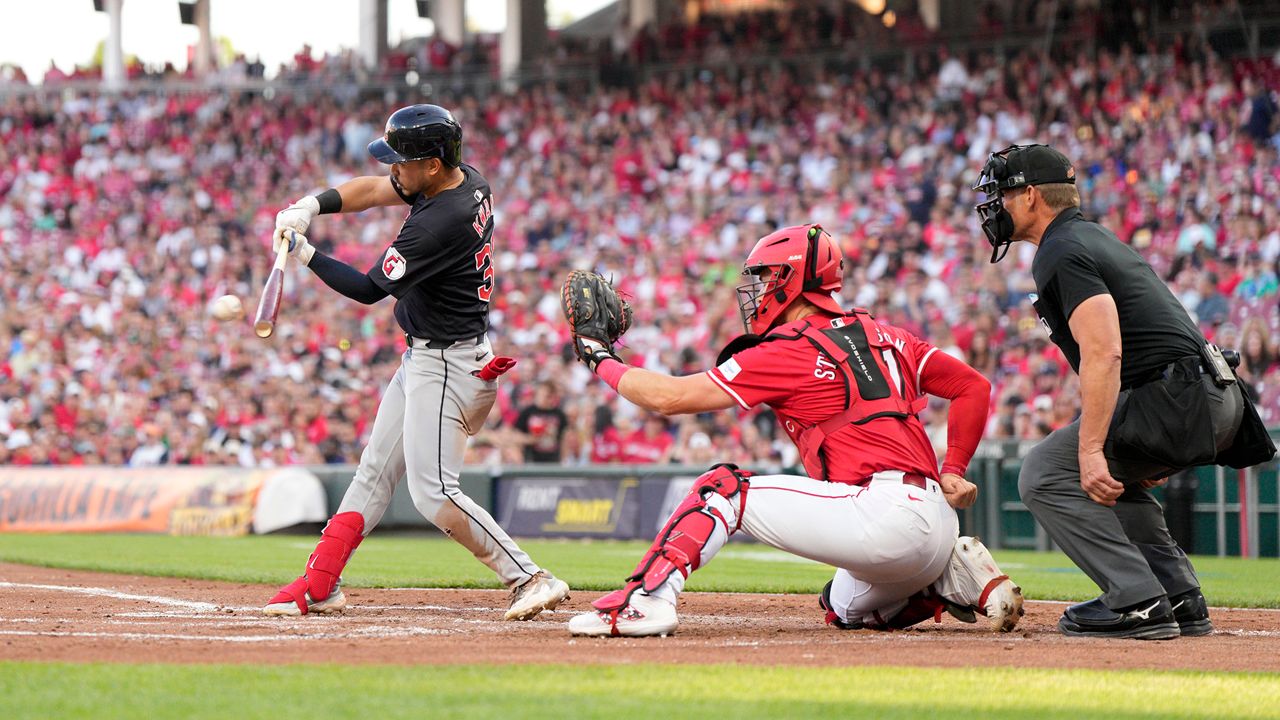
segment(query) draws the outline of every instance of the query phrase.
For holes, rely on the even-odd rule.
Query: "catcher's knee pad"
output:
[[[307,563],[305,574],[308,585],[307,591],[314,601],[321,601],[329,596],[351,555],[363,539],[364,517],[358,512],[344,512],[336,515],[327,523],[322,533],[322,537]]]
[[[696,479],[689,494],[676,509],[622,589],[596,600],[593,604],[599,610],[617,610],[625,607],[635,590],[656,591],[676,570],[686,577],[701,564],[701,553],[719,522],[730,536],[740,525],[751,473],[740,470],[733,464],[718,464]],[[734,515],[731,523],[726,513]]]

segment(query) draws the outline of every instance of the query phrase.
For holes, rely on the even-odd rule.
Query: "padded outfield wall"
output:
[[[516,537],[650,539],[705,467],[638,465],[594,465],[580,466],[526,465],[464,471],[462,488]],[[1253,557],[1280,557],[1280,477],[1276,460],[1243,472],[1214,466],[1197,468],[1173,479],[1169,486],[1155,489],[1156,497],[1165,505],[1172,533],[1193,554]],[[960,512],[962,533],[980,535],[990,547],[1050,550],[1053,545],[1018,498],[1017,479],[1022,459],[1034,442],[984,443],[972,463],[969,478],[980,486],[980,496],[974,507]],[[354,472],[354,466],[315,466],[308,468],[320,478],[325,488],[331,513],[336,508]],[[416,511],[402,481],[383,525],[409,528],[432,528]]]

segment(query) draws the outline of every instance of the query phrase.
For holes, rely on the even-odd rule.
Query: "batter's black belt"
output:
[[[472,337],[453,339],[433,339],[417,338],[405,333],[406,342],[408,347],[412,348],[416,347],[437,350],[449,348],[458,343],[466,343],[474,345],[480,344],[485,339],[485,333],[481,333],[476,336]]]

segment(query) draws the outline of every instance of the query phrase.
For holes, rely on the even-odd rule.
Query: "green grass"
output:
[[[0,561],[85,570],[258,583],[284,583],[297,576],[314,544],[316,536],[286,535],[216,538],[115,534],[0,534]],[[435,535],[374,535],[361,545],[343,578],[352,587],[499,587],[495,577],[456,543]],[[814,593],[830,578],[830,569],[757,544],[731,543],[707,567],[692,575],[688,589],[698,591]],[[582,591],[614,589],[633,568],[648,544],[638,542],[525,540],[521,543],[534,559]],[[1280,607],[1275,578],[1280,577],[1280,559],[1250,560],[1202,556],[1193,558],[1211,604],[1248,607]],[[996,552],[997,560],[1032,599],[1084,600],[1098,595],[1097,587],[1062,554],[1021,551]]]
[[[751,717],[938,718],[1250,718],[1273,717],[1280,702],[1280,678],[1274,675],[1224,673],[1060,671],[1004,668],[982,669],[741,667],[728,665],[683,666],[677,671],[661,665],[589,666],[294,666],[290,667],[0,663],[0,718],[223,718],[279,720],[283,718],[574,718]]]

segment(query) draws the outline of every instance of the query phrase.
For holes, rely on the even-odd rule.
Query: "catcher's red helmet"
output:
[[[747,332],[763,335],[777,323],[785,310],[801,296],[822,310],[840,314],[844,311],[831,295],[842,288],[843,256],[833,238],[816,223],[780,229],[762,238],[756,245],[744,263],[743,275],[751,276],[753,280],[737,287],[739,306]],[[764,278],[766,269],[773,271]]]

